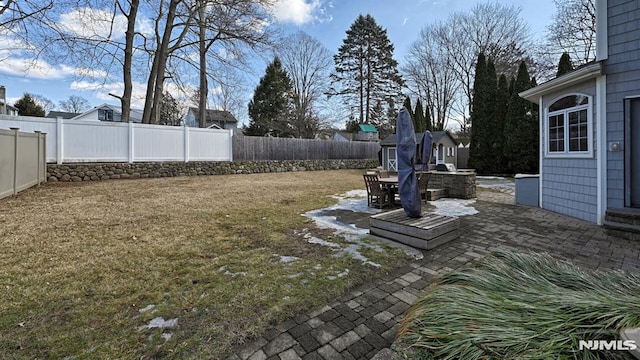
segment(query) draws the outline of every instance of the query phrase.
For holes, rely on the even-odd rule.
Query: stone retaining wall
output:
[[[65,182],[72,181],[96,181],[112,179],[129,179],[186,176],[213,175],[241,174],[327,170],[346,169],[366,169],[375,167],[379,165],[378,160],[299,160],[265,161],[217,162],[186,162],[138,163],[87,163],[65,164],[47,164],[47,180],[52,182],[61,181]]]
[[[470,199],[476,197],[476,176],[475,172],[444,172],[432,171],[428,186],[429,189],[447,189],[449,197],[455,198]]]

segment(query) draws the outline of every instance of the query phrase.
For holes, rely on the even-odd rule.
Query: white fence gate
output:
[[[46,151],[46,161],[59,163],[78,162],[150,162],[173,161],[232,161],[232,131],[223,129],[207,129],[128,123],[71,120],[34,117],[0,115],[0,129],[19,128],[21,132],[32,132],[39,131],[47,134]]]

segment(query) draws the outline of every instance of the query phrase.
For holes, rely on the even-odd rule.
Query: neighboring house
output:
[[[437,165],[447,163],[457,165],[457,142],[448,131],[436,131],[432,133],[432,153],[430,163]],[[397,171],[397,141],[396,134],[392,134],[382,140],[380,144],[382,149],[382,165],[384,169],[391,171]],[[424,133],[416,133],[416,162],[421,162],[420,155],[423,152],[419,148]]]
[[[122,112],[120,106],[108,105],[106,103],[95,107],[83,113],[71,118],[71,120],[105,121],[116,122],[120,122],[122,117]],[[141,123],[142,119],[142,115],[143,111],[136,109],[130,109],[130,122]]]
[[[618,214],[640,218],[640,100],[640,26],[640,7],[638,1],[616,0],[596,0],[596,61],[519,94],[524,98],[540,105],[540,148],[539,207],[596,223],[640,230],[636,225],[620,225]]]
[[[359,127],[359,131],[357,132],[355,140],[360,141],[379,141],[379,135],[377,130],[374,125],[364,124],[360,124]]]
[[[76,113],[57,111],[51,111],[45,116],[48,118],[57,118],[59,117],[63,119],[70,119],[82,114]]]
[[[237,120],[229,111],[206,109],[206,127],[218,127],[222,129],[231,129],[234,136],[237,132]],[[199,127],[199,120],[200,118],[198,108],[189,107],[185,116],[184,124],[189,127]]]
[[[14,116],[18,116],[18,109],[11,105],[7,104],[5,105],[1,100],[0,103],[0,115],[2,111],[2,109],[4,109],[4,113],[5,115]]]
[[[353,137],[353,134],[349,132],[343,131],[336,131],[331,138],[331,140],[338,141],[352,141]]]

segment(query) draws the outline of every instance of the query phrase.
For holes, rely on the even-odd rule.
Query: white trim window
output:
[[[576,94],[563,97],[553,102],[547,109],[548,114],[546,118],[545,127],[546,140],[545,153],[546,157],[591,157],[593,153],[592,132],[592,112],[591,110],[592,102],[589,96]]]

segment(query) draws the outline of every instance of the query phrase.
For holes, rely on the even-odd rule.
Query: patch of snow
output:
[[[166,340],[164,341],[167,341],[171,339],[173,334],[171,333],[164,333],[160,336]]]
[[[276,260],[282,263],[291,263],[300,260],[300,258],[293,256],[284,256],[276,254],[273,254],[274,258],[275,257],[280,259]]]
[[[247,275],[247,272],[243,271],[237,272],[232,272],[227,269],[228,267],[228,265],[223,265],[225,266],[221,266],[219,269],[220,272],[224,271],[224,274],[227,275],[234,277],[237,276],[243,276]]]
[[[339,273],[334,276],[328,276],[327,279],[331,280],[335,280],[339,278],[341,278],[348,275],[349,273],[349,269],[345,269],[345,270]]]
[[[439,215],[456,217],[477,214],[478,212],[475,208],[469,205],[475,203],[475,200],[449,199],[440,199],[436,201],[431,201],[430,204],[436,207],[434,213]]]
[[[149,311],[155,308],[155,305],[154,304],[150,304],[145,307],[141,309],[139,309],[139,312],[142,313]]]
[[[149,324],[138,327],[139,332],[140,331],[145,329],[160,328],[162,329],[167,328],[172,328],[176,326],[177,326],[178,319],[177,318],[171,319],[165,321],[164,318],[160,317],[156,317],[149,322]]]
[[[339,244],[332,242],[327,241],[313,236],[310,234],[305,234],[304,237],[307,241],[308,243],[312,244],[316,244],[330,247],[334,249],[340,249],[341,247]]]
[[[511,194],[515,194],[515,183],[513,179],[509,178],[502,177],[482,176],[477,176],[476,179],[476,186],[481,188],[485,188],[497,190],[504,193]]]

